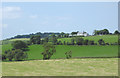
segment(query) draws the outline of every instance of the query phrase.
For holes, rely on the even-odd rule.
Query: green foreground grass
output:
[[[97,59],[68,59],[52,60],[40,60],[28,61],[12,62],[3,62],[2,65],[2,71],[3,69],[2,74],[4,76],[117,76],[118,74],[118,59],[116,58],[102,58]]]

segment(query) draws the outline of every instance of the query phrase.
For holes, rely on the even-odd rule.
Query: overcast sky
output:
[[[118,29],[118,3],[112,2],[72,2],[48,2],[50,3],[44,2],[21,2],[23,3],[17,2],[11,2],[7,3],[3,3],[3,5],[1,9],[3,10],[3,21],[2,23],[3,39],[12,37],[13,36],[21,34],[27,34],[39,32],[65,32],[69,33],[73,31],[78,31],[82,32],[85,31],[89,33],[90,34],[92,34],[94,30],[104,29],[105,28],[109,29],[110,32],[113,32]]]

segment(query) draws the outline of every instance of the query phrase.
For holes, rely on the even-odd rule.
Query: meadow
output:
[[[56,53],[52,56],[50,60],[42,60],[43,58],[42,54],[41,54],[44,50],[43,45],[39,45],[35,44],[37,45],[31,45],[28,47],[29,51],[26,51],[28,55],[28,60],[24,61],[13,61],[9,62],[7,61],[2,62],[2,75],[5,76],[117,76],[118,74],[118,58],[80,58],[83,57],[113,57],[118,56],[118,45],[107,45],[103,46],[97,45],[89,45],[85,46],[85,45],[80,46],[76,45],[55,45],[56,47]],[[106,42],[112,43],[117,42],[117,35],[106,35],[106,37],[104,36],[96,36],[82,37],[85,39],[94,40],[96,43],[98,39],[102,38]],[[30,39],[14,39],[5,41],[3,45],[0,45],[1,48],[2,46],[2,52],[4,52],[4,51],[12,48],[11,43],[14,41],[19,40],[26,41]],[[72,58],[70,59],[66,59],[65,52],[69,52],[67,51],[72,51]],[[71,38],[61,38],[57,40],[62,40],[62,41],[66,40],[67,41],[71,41]]]
[[[12,62],[3,62],[2,65],[2,70],[3,68],[2,75],[5,76],[118,76],[118,59],[116,58],[101,58],[99,59],[67,59],[51,60],[36,60],[28,61]]]
[[[92,36],[82,37],[83,39],[94,40],[96,44],[97,43],[98,43],[99,38],[100,39],[102,39],[107,43],[113,43],[118,42],[118,35],[101,35],[103,36],[98,35],[96,36]],[[66,41],[70,42],[72,38],[59,38],[61,39],[57,39],[63,42],[64,41],[68,42]],[[73,38],[74,38],[74,37],[73,36]]]
[[[118,46],[116,45],[103,46],[97,45],[90,45],[84,46],[86,45],[81,46],[73,45],[56,45],[56,52],[51,58],[51,59],[55,59],[66,58],[65,53],[65,52],[72,51],[72,56],[73,58],[88,57],[113,57],[118,56]],[[30,45],[28,49],[30,50],[26,52],[28,53],[28,60],[42,59],[43,58],[41,53],[44,51],[43,46],[41,45]],[[104,35],[102,36],[93,36],[83,37],[84,39],[95,40],[93,41],[97,42],[97,40],[102,38],[106,42],[112,43],[117,42],[118,38],[118,36],[116,35]],[[1,47],[2,45],[2,52],[4,52],[4,51],[12,48],[11,43],[13,41],[20,40],[25,41],[30,39],[22,38],[20,39],[13,39],[6,41],[3,42],[8,44],[0,45]],[[68,41],[72,41],[70,39],[72,38],[61,38],[57,40],[65,41],[64,40]]]
[[[95,46],[97,45],[89,46],[76,46],[68,45],[70,46],[66,45],[56,45],[56,52],[51,58],[51,59],[55,59],[66,58],[65,53],[65,52],[72,51],[72,56],[73,58],[86,57],[113,57],[118,55],[118,47],[117,45],[115,46],[110,45],[112,46]],[[42,45],[32,45],[28,47],[29,51],[27,51],[28,55],[28,60],[38,59],[42,59],[43,58],[41,53],[45,50],[44,49]],[[3,51],[2,49],[3,52],[8,49],[10,49],[13,47],[9,44],[5,45],[3,45],[2,47]]]

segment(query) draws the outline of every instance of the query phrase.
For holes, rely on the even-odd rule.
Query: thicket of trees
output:
[[[109,30],[108,29],[105,29],[101,30],[94,30],[93,34],[96,35],[105,35],[109,34]]]
[[[13,42],[12,46],[14,47],[10,50],[6,50],[2,55],[2,60],[4,60],[4,61],[6,60],[13,61],[11,60],[20,61],[27,59],[27,53],[25,51],[27,50],[25,49],[29,47],[28,46],[25,42],[21,41],[17,41]]]

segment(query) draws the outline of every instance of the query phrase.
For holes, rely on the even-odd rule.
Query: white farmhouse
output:
[[[85,32],[78,32],[77,34],[73,35],[69,34],[69,36],[89,36],[89,34]]]
[[[89,36],[89,34],[85,32],[79,32],[78,31],[77,36]]]

